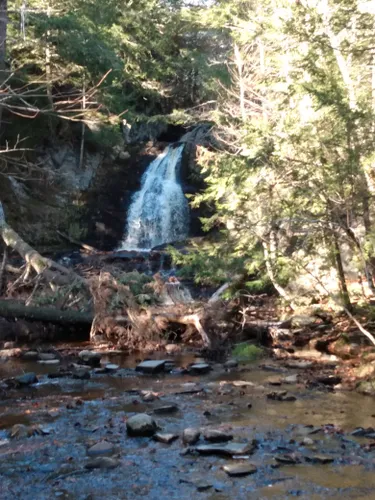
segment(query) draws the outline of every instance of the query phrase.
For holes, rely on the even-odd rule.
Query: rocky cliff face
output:
[[[131,144],[124,140],[124,144],[110,150],[90,149],[85,150],[84,161],[80,166],[80,153],[78,145],[63,143],[46,146],[36,154],[36,163],[43,168],[37,177],[26,182],[20,182],[15,178],[10,176],[4,180],[1,193],[4,204],[8,210],[8,221],[32,244],[38,246],[62,246],[66,244],[59,234],[61,232],[75,239],[88,242],[97,247],[106,250],[114,248],[123,236],[127,210],[133,193],[139,189],[143,173],[151,161],[171,142],[178,140],[186,143],[181,178],[184,192],[190,194],[202,188],[203,184],[195,165],[196,144],[203,140],[203,129],[196,129],[186,134],[183,127],[157,127],[153,129],[148,126],[144,129],[134,130]],[[195,209],[192,213],[191,233],[195,235],[200,233],[199,212]],[[133,143],[135,137],[149,142]],[[166,141],[156,140],[162,138]]]

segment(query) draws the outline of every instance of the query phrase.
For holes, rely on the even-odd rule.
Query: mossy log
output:
[[[49,307],[41,307],[27,306],[19,302],[11,300],[0,300],[0,317],[16,318],[20,318],[35,321],[42,321],[54,323],[71,324],[85,324],[90,325],[94,318],[94,314],[90,312],[81,312],[73,310],[61,310],[57,308]]]

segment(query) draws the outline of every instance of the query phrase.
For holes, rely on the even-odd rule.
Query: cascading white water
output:
[[[187,237],[189,221],[189,209],[187,200],[183,193],[178,177],[184,145],[176,147],[169,147],[150,164],[142,178],[141,189],[133,197],[128,213],[126,235],[119,249],[124,250],[149,250],[158,245],[175,241],[182,240]]]

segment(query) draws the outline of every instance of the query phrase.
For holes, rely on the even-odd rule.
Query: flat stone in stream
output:
[[[37,364],[48,365],[56,365],[60,364],[60,360],[58,359],[50,359],[46,360],[38,360]]]
[[[167,404],[169,405],[164,405],[156,408],[152,411],[156,414],[164,414],[173,413],[177,411],[179,409],[177,405],[173,404]]]
[[[17,382],[21,385],[27,386],[30,385],[37,383],[38,383],[38,379],[35,373],[31,372],[29,372],[15,378],[16,382]]]
[[[156,433],[157,426],[155,421],[149,415],[145,414],[138,414],[129,418],[126,423],[128,435],[131,436],[151,436]]]
[[[233,442],[225,444],[219,444],[199,445],[194,448],[194,450],[203,455],[222,455],[226,456],[247,455],[252,453],[255,451],[256,447],[254,443],[238,443]]]
[[[101,441],[92,446],[87,450],[87,454],[90,456],[105,455],[112,454],[115,450],[115,448],[113,444],[106,441]]]
[[[319,464],[325,464],[332,463],[334,460],[334,458],[330,456],[324,455],[315,455],[311,457],[305,457],[305,460],[312,463]]]
[[[232,369],[237,368],[239,363],[238,362],[236,359],[230,359],[226,361],[223,366],[227,369]]]
[[[201,434],[199,429],[191,428],[186,428],[183,432],[183,434],[182,439],[185,444],[189,444],[191,445],[197,443],[199,439]]]
[[[106,372],[113,372],[118,370],[119,369],[119,365],[111,363],[109,363],[105,365],[105,368]]]
[[[38,359],[43,361],[52,360],[56,359],[56,355],[53,353],[38,353]]]
[[[191,365],[189,368],[189,373],[193,374],[194,375],[201,375],[209,373],[212,369],[212,368],[209,364],[205,363],[198,363]]]
[[[222,431],[214,429],[208,429],[203,433],[205,440],[206,440],[210,442],[225,442],[229,441],[233,439],[233,435],[227,432]]]
[[[140,372],[152,374],[157,373],[164,371],[164,366],[167,362],[167,360],[147,360],[142,362],[136,367],[136,371],[140,371]]]
[[[177,439],[178,439],[178,435],[177,434],[167,433],[156,433],[153,437],[153,439],[159,442],[166,444],[170,444]]]
[[[251,464],[244,463],[240,464],[228,464],[223,466],[223,470],[229,475],[227,476],[236,477],[244,476],[248,475],[253,474],[257,472],[257,468],[253,465]]]

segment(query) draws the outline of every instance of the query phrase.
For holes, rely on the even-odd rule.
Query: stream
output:
[[[0,498],[4,500],[17,498],[28,499],[163,499],[281,499],[298,497],[312,499],[375,498],[375,432],[364,437],[358,429],[375,426],[375,401],[354,392],[310,389],[295,380],[301,370],[286,368],[268,359],[224,369],[223,363],[211,363],[213,369],[208,374],[196,376],[179,369],[200,360],[192,353],[167,356],[177,367],[169,373],[141,374],[135,368],[144,355],[127,356],[116,353],[103,355],[102,362],[116,363],[120,368],[109,373],[91,370],[91,378],[82,380],[70,377],[52,378],[61,368],[13,358],[0,364],[0,380],[32,371],[37,374],[40,382],[31,386],[5,391],[0,403]],[[205,429],[218,430],[233,436],[233,440],[220,444],[224,447],[233,442],[251,444],[251,450],[239,456],[202,455],[196,449],[207,443],[203,436]],[[169,444],[156,441],[151,437],[132,437],[127,434],[126,423],[130,416],[146,413],[153,417],[163,433],[174,433],[179,436]],[[109,446],[93,469],[89,468],[91,446],[104,441]],[[197,444],[186,446],[180,437],[185,428],[199,428],[202,434]],[[224,466],[244,467],[244,472],[250,464],[254,467],[242,476],[230,476]],[[288,396],[281,400],[270,399],[270,393],[286,390]],[[18,426],[22,431],[12,439],[9,433]],[[79,351],[85,347],[77,344],[63,347]],[[30,428],[39,430],[29,437],[22,432]],[[166,353],[154,353],[153,359],[166,359]],[[104,455],[112,457],[111,467],[102,459]]]

